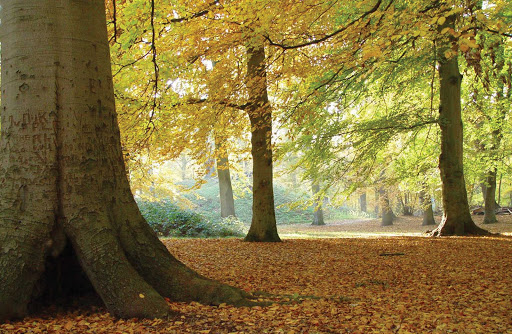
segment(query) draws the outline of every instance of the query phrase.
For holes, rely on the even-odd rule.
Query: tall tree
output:
[[[0,320],[25,316],[29,303],[41,289],[43,275],[54,268],[48,262],[60,263],[63,281],[73,284],[70,269],[63,260],[66,248],[72,253],[111,313],[123,317],[164,317],[170,312],[164,297],[186,301],[194,300],[206,303],[248,304],[244,292],[200,276],[172,256],[143,219],[131,194],[124,166],[114,101],[107,34],[104,1],[1,0],[2,42],[2,114],[0,204]]]
[[[256,36],[247,47],[247,84],[249,99],[247,110],[251,123],[251,152],[253,159],[253,213],[251,225],[245,241],[254,241],[277,242],[281,241],[278,235],[276,222],[273,189],[272,133],[272,110],[268,99],[265,49],[263,40],[260,36]]]
[[[439,159],[439,166],[442,183],[442,192],[444,213],[440,225],[431,233],[436,236],[451,235],[483,235],[489,233],[478,227],[471,218],[466,190],[463,167],[463,130],[461,112],[461,86],[462,76],[459,71],[457,53],[450,52],[456,40],[450,31],[454,30],[457,14],[452,14],[442,18],[442,24],[439,25],[440,38],[438,40],[438,53],[440,89],[439,124],[441,131],[441,153]]]

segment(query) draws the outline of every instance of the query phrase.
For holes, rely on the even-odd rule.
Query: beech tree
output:
[[[454,37],[449,35],[442,36],[445,28],[454,30],[457,14],[453,13],[444,18],[439,27],[440,33],[438,54],[439,64],[440,97],[439,116],[439,124],[441,131],[441,154],[439,158],[439,166],[442,182],[443,206],[443,217],[441,223],[431,234],[436,235],[484,235],[489,233],[485,230],[480,228],[473,222],[470,213],[463,168],[463,131],[461,111],[461,86],[462,76],[459,71],[457,54],[452,54],[450,50],[455,42]]]
[[[131,194],[124,167],[115,107],[107,37],[104,1],[1,0],[2,48],[2,111],[0,201],[0,320],[25,316],[28,304],[45,288],[43,278],[52,267],[48,262],[59,263],[62,283],[73,279],[64,257],[69,250],[111,313],[121,317],[164,317],[170,313],[164,296],[176,300],[217,304],[226,302],[236,305],[249,305],[247,295],[239,289],[210,280],[195,273],[172,256],[143,219]]]
[[[247,110],[251,124],[251,152],[253,159],[253,203],[252,207],[253,215],[250,228],[245,241],[256,241],[277,242],[281,241],[277,232],[273,188],[272,134],[272,111],[268,97],[266,75],[266,61],[264,44],[261,37],[254,37],[255,42],[247,47],[247,85],[249,96],[249,102]]]

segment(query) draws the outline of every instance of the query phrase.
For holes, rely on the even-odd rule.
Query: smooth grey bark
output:
[[[429,194],[428,196],[423,189],[419,195],[419,199],[421,208],[423,213],[422,216],[423,216],[422,225],[423,226],[435,225],[436,223],[434,217],[431,198]]]
[[[274,201],[273,186],[272,137],[272,110],[268,99],[266,78],[264,40],[258,39],[255,44],[247,46],[247,87],[249,95],[249,101],[247,111],[251,125],[251,152],[253,160],[253,203],[252,208],[253,214],[250,228],[245,238],[246,241],[267,242],[281,242],[277,230]]]
[[[320,226],[321,225],[325,225],[323,212],[322,205],[322,199],[318,197],[318,195],[320,191],[320,186],[318,183],[314,182],[312,184],[312,191],[314,199],[314,213],[312,225]]]
[[[2,91],[0,164],[0,321],[26,316],[28,304],[47,288],[41,279],[51,270],[60,267],[63,279],[73,279],[63,258],[66,248],[77,258],[84,273],[111,313],[120,317],[166,317],[170,312],[164,297],[185,301],[197,301],[216,304],[224,302],[241,305],[251,304],[242,290],[224,285],[201,276],[188,268],[171,255],[142,217],[131,193],[124,166],[114,100],[104,1],[2,0],[0,15],[2,27]],[[83,283],[71,281],[70,285]]]
[[[451,48],[452,43],[456,43],[453,37],[446,39],[446,33],[438,39],[438,52],[440,88],[439,124],[441,131],[441,153],[439,159],[439,166],[442,184],[442,193],[444,214],[440,224],[431,234],[435,236],[454,235],[485,235],[489,233],[476,225],[471,218],[464,177],[463,164],[463,130],[461,112],[461,83],[462,77],[459,71],[457,55],[448,59],[444,53]],[[455,28],[456,15],[449,15],[444,24],[439,27],[439,31],[445,28]]]
[[[217,174],[219,182],[219,197],[221,209],[221,217],[223,218],[231,216],[236,216],[232,186],[230,173],[229,162],[229,158],[227,153],[222,146],[226,139],[220,139],[217,135],[216,140],[216,149],[217,155],[216,159],[217,167]]]

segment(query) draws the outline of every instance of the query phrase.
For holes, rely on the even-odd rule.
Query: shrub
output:
[[[142,214],[148,223],[159,236],[201,237],[199,236],[210,237],[243,236],[244,234],[243,224],[235,219],[231,218],[215,221],[210,221],[203,216],[190,210],[183,209],[168,200],[163,200],[154,202],[148,201],[138,200],[137,203]]]

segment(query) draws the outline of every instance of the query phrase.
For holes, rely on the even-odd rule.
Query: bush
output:
[[[210,221],[201,215],[190,210],[182,209],[177,205],[167,200],[155,202],[139,200],[137,203],[142,214],[148,223],[159,236],[202,237],[215,237],[238,236],[244,236],[244,231],[243,224],[234,218],[220,219],[216,221]]]

